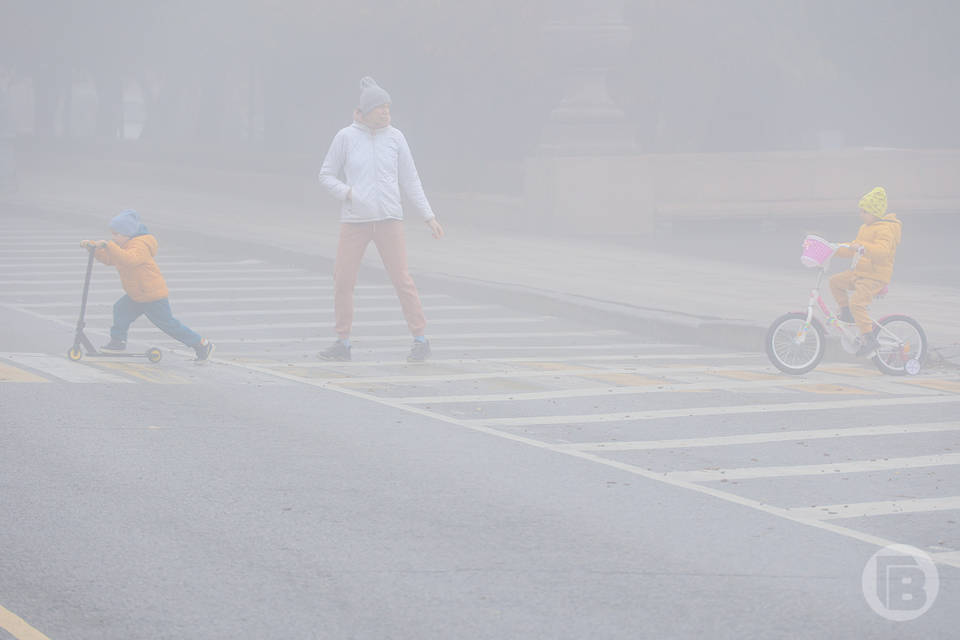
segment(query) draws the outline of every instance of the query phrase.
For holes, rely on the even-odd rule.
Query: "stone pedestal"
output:
[[[654,191],[648,157],[633,155],[583,155],[579,156],[540,156],[528,158],[525,167],[525,213],[533,225],[546,230],[573,231],[588,233],[652,233],[654,229],[655,213]]]
[[[564,83],[564,98],[547,116],[537,154],[526,161],[525,198],[527,213],[534,225],[566,229],[603,232],[648,232],[653,224],[652,191],[644,160],[635,154],[634,128],[607,91],[607,70],[622,60],[628,48],[632,30],[622,21],[622,0],[571,0],[563,5],[566,11],[544,27],[543,32],[551,61]]]

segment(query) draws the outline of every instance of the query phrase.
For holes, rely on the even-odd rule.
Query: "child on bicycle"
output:
[[[873,323],[868,313],[868,305],[891,280],[896,250],[901,240],[901,223],[893,213],[887,213],[887,196],[883,187],[876,187],[859,200],[861,225],[855,239],[849,246],[838,249],[835,255],[841,257],[859,256],[854,266],[849,270],[833,275],[830,279],[830,287],[834,297],[840,307],[840,321],[855,323],[862,335],[858,356],[871,356],[879,346],[873,330]]]
[[[125,294],[114,305],[110,341],[101,347],[101,351],[118,353],[125,351],[129,326],[141,315],[146,315],[159,329],[195,350],[197,362],[207,361],[214,349],[213,343],[199,335],[173,317],[168,298],[168,287],[154,259],[158,249],[158,242],[141,221],[137,212],[132,210],[125,210],[111,220],[109,226],[112,232],[112,241],[83,240],[80,244],[85,247],[97,247],[95,257],[99,262],[117,267]]]

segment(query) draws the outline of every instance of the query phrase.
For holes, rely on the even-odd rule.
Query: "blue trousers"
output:
[[[190,347],[198,346],[203,338],[173,317],[171,307],[167,298],[151,302],[134,302],[129,296],[125,295],[113,305],[113,325],[111,329],[111,338],[126,341],[129,327],[140,315],[146,315],[150,321],[165,333]]]

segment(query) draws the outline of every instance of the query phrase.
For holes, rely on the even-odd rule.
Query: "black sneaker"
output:
[[[426,340],[421,341],[415,339],[407,358],[407,362],[424,362],[431,354],[430,342]]]
[[[206,338],[202,339],[200,344],[194,347],[196,354],[195,362],[202,362],[207,361],[215,349],[215,345]]]
[[[331,346],[317,354],[317,357],[322,360],[329,361],[351,361],[351,347],[346,345],[341,340],[336,340]]]
[[[100,347],[100,351],[108,352],[120,353],[126,351],[126,341],[114,338],[110,338],[112,339],[106,344]]]
[[[875,355],[880,346],[874,334],[870,334],[861,337],[862,345],[856,353],[856,356],[869,358]]]
[[[850,323],[855,323],[855,318],[853,317],[849,307],[842,307],[838,316],[838,318],[841,322]]]

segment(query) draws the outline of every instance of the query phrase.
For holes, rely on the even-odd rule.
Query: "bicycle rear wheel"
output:
[[[905,375],[907,363],[911,360],[922,361],[927,353],[927,339],[925,333],[919,323],[907,316],[901,315],[892,315],[879,320],[874,335],[880,345],[873,360],[878,369],[887,375]]]
[[[802,375],[814,369],[823,358],[826,342],[824,330],[818,321],[814,320],[808,325],[805,313],[796,312],[783,315],[771,324],[765,340],[765,348],[771,363],[784,373],[795,375]]]

